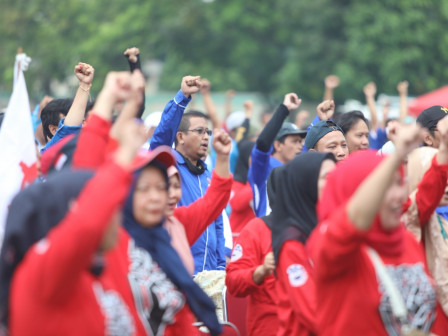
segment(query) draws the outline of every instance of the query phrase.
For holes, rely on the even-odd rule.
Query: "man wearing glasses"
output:
[[[182,196],[178,206],[186,206],[192,203],[204,195],[210,183],[211,174],[203,160],[206,156],[212,131],[208,127],[208,116],[198,111],[191,111],[184,114],[184,110],[191,99],[191,94],[197,93],[201,86],[200,77],[187,76],[182,79],[181,89],[176,95],[166,106],[162,114],[161,120],[154,132],[150,145],[150,150],[162,145],[171,146],[174,142],[176,151],[177,167],[181,176]],[[222,214],[217,219],[211,223],[191,248],[195,263],[194,275],[201,271],[220,270],[225,270],[226,264]]]

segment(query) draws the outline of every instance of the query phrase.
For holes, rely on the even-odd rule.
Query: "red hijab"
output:
[[[346,207],[348,201],[363,181],[382,161],[383,157],[376,155],[376,152],[368,150],[369,151],[358,151],[350,155],[348,159],[339,163],[336,169],[332,172],[328,176],[325,188],[317,206],[318,221],[321,222],[330,218],[332,214],[342,207]],[[371,228],[366,235],[366,244],[372,247],[379,253],[385,255],[399,255],[403,249],[404,227],[401,223],[397,228],[387,231],[382,228],[380,216],[377,214],[373,221]]]

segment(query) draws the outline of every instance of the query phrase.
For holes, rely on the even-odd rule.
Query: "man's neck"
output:
[[[283,164],[285,164],[280,156],[279,154],[278,156],[278,152],[277,152],[272,155],[272,156]]]
[[[178,147],[176,147],[176,149],[184,158],[188,160],[195,166],[197,166],[198,161],[197,159],[195,160],[191,158]]]

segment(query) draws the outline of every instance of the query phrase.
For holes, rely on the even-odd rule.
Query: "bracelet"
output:
[[[86,92],[89,92],[90,88],[91,88],[92,84],[89,84],[88,88],[86,89],[82,87],[82,85],[79,86],[80,89]]]

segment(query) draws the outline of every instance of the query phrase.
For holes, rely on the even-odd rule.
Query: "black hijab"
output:
[[[314,228],[317,224],[316,205],[318,198],[317,184],[321,166],[323,161],[327,159],[336,161],[335,157],[330,153],[307,152],[299,155],[291,161],[279,168],[272,178],[275,179],[276,193],[276,199],[272,209],[273,224],[272,229],[272,243],[275,257],[277,261],[283,243],[288,240],[296,240],[305,243]]]
[[[243,139],[238,144],[238,148],[239,152],[237,161],[235,167],[234,176],[234,180],[246,185],[249,166],[248,162],[252,151],[252,149],[255,143],[251,141]]]
[[[10,283],[15,270],[20,263],[31,246],[38,241],[46,236],[48,232],[64,218],[73,200],[77,198],[86,183],[94,174],[89,171],[75,171],[66,170],[52,174],[45,182],[32,185],[21,191],[13,200],[10,206],[6,224],[4,238],[0,258],[0,322],[3,326],[7,326]]]

